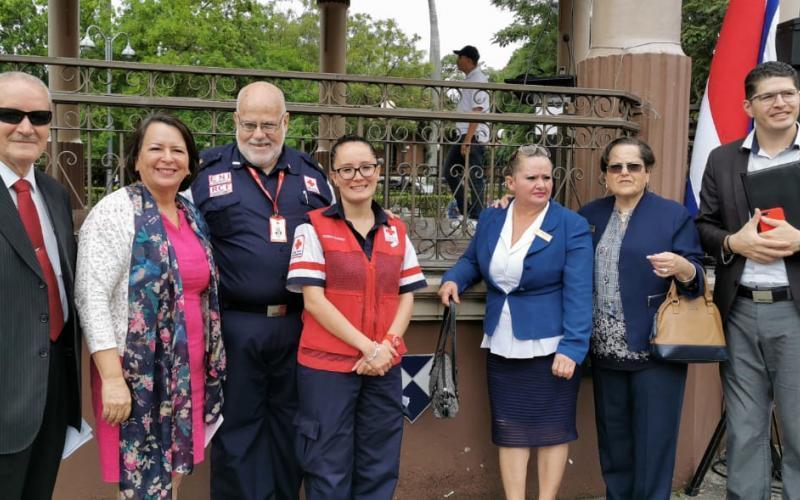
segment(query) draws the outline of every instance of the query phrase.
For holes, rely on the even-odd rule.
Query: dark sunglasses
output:
[[[613,164],[607,165],[605,171],[609,172],[613,174],[618,174],[622,173],[624,167],[629,173],[641,173],[644,169],[644,165],[640,163],[621,163],[619,164]]]
[[[15,125],[21,123],[26,115],[33,126],[40,126],[49,124],[52,119],[52,112],[48,110],[23,111],[13,108],[0,108],[0,122],[11,124]]]

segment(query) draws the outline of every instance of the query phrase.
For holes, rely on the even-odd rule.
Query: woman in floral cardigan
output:
[[[221,412],[225,357],[221,339],[217,290],[218,279],[205,222],[194,206],[177,193],[188,186],[198,166],[198,152],[188,128],[176,118],[164,114],[147,116],[138,126],[126,153],[126,174],[139,180],[105,197],[93,209],[81,228],[76,283],[76,300],[89,350],[92,355],[92,390],[103,480],[119,483],[121,498],[151,499],[176,498],[181,475],[191,473],[193,465],[203,460],[206,425],[216,422]]]

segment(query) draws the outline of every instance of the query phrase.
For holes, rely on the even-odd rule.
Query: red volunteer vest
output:
[[[382,225],[375,233],[371,260],[368,259],[346,222],[338,217],[329,217],[322,214],[327,208],[310,211],[308,215],[320,241],[325,259],[325,296],[354,326],[371,339],[379,343],[384,339],[395,317],[398,306],[400,282],[405,253],[406,231],[404,224],[397,219],[389,219],[388,226]],[[309,355],[307,350],[354,358],[361,357],[360,351],[339,339],[322,327],[309,313],[304,312],[298,360],[302,365],[317,369],[350,371],[353,361],[347,361],[346,366],[339,366],[322,356]]]

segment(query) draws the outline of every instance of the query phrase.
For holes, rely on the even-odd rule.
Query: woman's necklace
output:
[[[618,207],[614,207],[617,213],[620,220],[621,227],[626,227],[628,223],[633,210],[632,209],[624,210]]]

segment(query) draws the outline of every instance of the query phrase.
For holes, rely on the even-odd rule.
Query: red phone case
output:
[[[770,218],[780,220],[785,220],[785,215],[784,211],[782,207],[773,208],[761,210],[761,215]],[[774,229],[774,226],[767,223],[762,220],[759,220],[759,232],[765,232]]]

